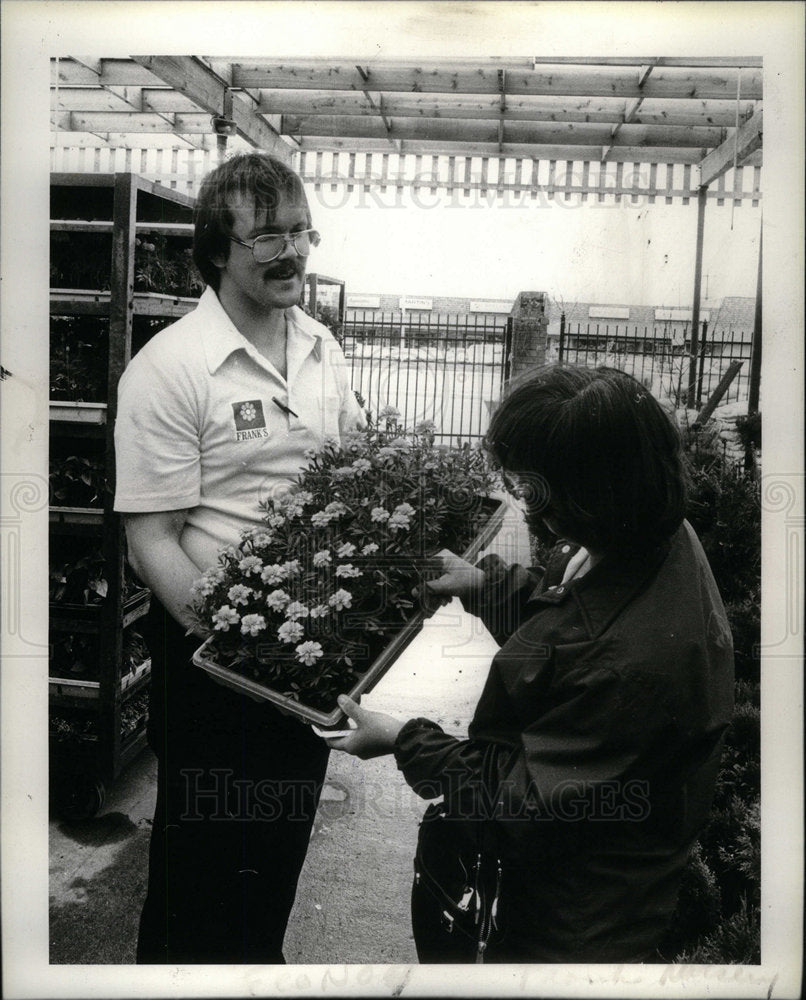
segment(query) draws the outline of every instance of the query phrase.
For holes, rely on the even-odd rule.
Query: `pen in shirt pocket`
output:
[[[272,397],[272,402],[279,407],[282,411],[299,419],[298,414],[289,407],[283,403],[275,397]]]

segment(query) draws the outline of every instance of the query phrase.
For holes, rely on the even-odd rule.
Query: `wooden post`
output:
[[[698,343],[702,266],[705,209],[707,198],[707,186],[703,185],[698,190],[698,209],[693,302],[692,309],[688,396],[687,406],[694,409],[696,405],[696,380],[698,353]]]
[[[748,414],[757,413],[759,406],[762,347],[762,249],[763,229],[760,233],[759,246],[757,285],[753,331],[751,349],[749,385]]]
[[[131,173],[116,173],[114,187],[108,370],[105,462],[107,490],[104,503],[104,555],[108,590],[102,614],[102,629],[99,642],[100,678],[99,699],[100,703],[99,732],[101,749],[100,758],[107,764],[101,776],[104,780],[112,780],[117,770],[121,745],[120,721],[121,699],[120,681],[122,654],[123,581],[125,542],[122,518],[112,510],[115,474],[114,427],[117,409],[118,382],[131,356],[134,284],[134,251],[136,228],[137,180]]]
[[[699,369],[697,387],[697,406],[701,406],[704,381],[704,370],[708,324],[707,320],[702,321],[702,330],[699,345]]]
[[[697,416],[694,422],[691,426],[692,430],[702,427],[711,416],[724,395],[727,391],[731,383],[738,373],[743,364],[743,360],[736,360],[731,362],[728,368],[713,393]]]

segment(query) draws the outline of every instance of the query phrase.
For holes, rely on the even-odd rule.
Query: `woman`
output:
[[[464,815],[464,823],[421,826],[421,856],[441,840],[440,870],[460,857],[469,825],[484,836],[483,853],[494,861],[495,919],[480,938],[487,962],[636,962],[657,960],[690,848],[707,817],[719,761],[721,737],[731,717],[733,698],[733,648],[722,602],[699,541],[683,517],[686,493],[679,435],[664,410],[639,382],[617,370],[549,367],[510,393],[493,417],[486,446],[525,502],[530,528],[559,537],[542,570],[508,567],[491,555],[474,568],[445,552],[443,575],[428,586],[438,597],[459,596],[468,610],[480,616],[500,645],[465,740],[454,738],[426,719],[399,721],[341,698],[340,705],[357,726],[349,735],[328,739],[330,746],[364,758],[392,752],[408,784],[427,798],[443,793],[447,815]],[[455,912],[438,906],[415,884],[412,917],[419,959],[431,962],[473,960],[452,932]],[[476,905],[477,878],[468,867],[466,904]]]

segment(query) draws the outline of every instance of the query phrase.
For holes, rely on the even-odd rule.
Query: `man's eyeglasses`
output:
[[[311,249],[319,245],[321,238],[320,233],[313,228],[296,232],[277,234],[264,234],[257,237],[251,242],[247,242],[233,236],[228,239],[252,250],[255,263],[267,263],[275,260],[283,253],[287,244],[292,244],[298,256],[307,257],[310,253]]]

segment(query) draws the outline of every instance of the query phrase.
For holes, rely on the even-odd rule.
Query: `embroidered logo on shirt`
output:
[[[262,400],[249,400],[234,403],[232,404],[237,441],[268,437],[269,433],[266,426]]]

